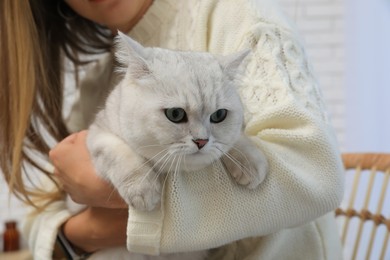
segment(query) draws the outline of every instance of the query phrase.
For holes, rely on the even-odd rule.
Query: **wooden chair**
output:
[[[346,171],[346,188],[343,202],[336,211],[337,220],[340,226],[341,237],[344,247],[345,259],[390,259],[390,252],[387,250],[389,242],[390,226],[390,189],[389,185],[390,169],[390,154],[370,153],[351,153],[342,155]]]

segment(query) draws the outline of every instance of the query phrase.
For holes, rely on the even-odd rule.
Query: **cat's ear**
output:
[[[120,64],[122,66],[117,69],[119,72],[130,73],[132,77],[139,79],[149,75],[151,73],[145,59],[146,55],[145,54],[145,48],[140,44],[128,36],[119,31],[118,30],[118,34],[115,39],[116,50],[115,55],[117,60]]]
[[[219,62],[221,67],[226,74],[231,77],[234,78],[234,77],[238,71],[239,68],[244,59],[246,58],[251,51],[250,49],[246,49],[248,50],[244,50],[237,53],[231,54],[226,56],[218,57]]]

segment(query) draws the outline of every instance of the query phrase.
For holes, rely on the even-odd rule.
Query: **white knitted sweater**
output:
[[[228,245],[213,251],[212,259],[341,259],[341,251],[332,211],[340,202],[343,192],[343,175],[338,146],[326,114],[321,94],[300,42],[294,29],[272,0],[155,0],[143,18],[129,34],[143,45],[185,50],[209,51],[213,53],[226,54],[245,48],[252,48],[253,52],[240,88],[240,93],[245,106],[246,132],[262,149],[268,158],[270,170],[265,181],[255,190],[245,189],[232,181],[222,167],[212,167],[196,173],[171,175],[165,186],[162,210],[153,212],[138,212],[130,208],[127,231],[127,246],[130,251],[153,254],[198,250]],[[114,83],[110,56],[100,62],[86,80],[81,90],[81,101],[74,106],[70,128],[77,129],[85,128],[91,119],[96,108],[102,102],[105,91],[95,89],[110,86]],[[26,225],[29,232],[29,239],[36,259],[49,259],[57,228],[70,216],[63,203],[59,202],[49,211],[29,220]]]

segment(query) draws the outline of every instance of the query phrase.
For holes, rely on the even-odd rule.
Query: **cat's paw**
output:
[[[161,192],[156,189],[150,188],[146,190],[136,193],[131,196],[130,197],[128,203],[130,205],[135,209],[143,211],[151,211],[156,208],[160,201],[161,197]]]
[[[137,188],[133,187],[133,189],[132,193],[129,198],[128,203],[130,205],[134,208],[138,210],[146,211],[150,211],[154,209],[160,201],[161,199],[161,186],[159,182],[155,183],[149,183],[149,185],[141,185]]]
[[[149,178],[144,178],[136,183],[132,182],[128,187],[120,189],[118,189],[119,192],[128,205],[132,206],[134,209],[144,211],[151,211],[157,207],[161,200],[161,185],[158,179],[153,179],[153,181]]]
[[[259,186],[259,184],[263,182],[264,179],[268,170],[268,165],[264,158],[258,158],[261,160],[253,160],[253,158],[246,158],[248,157],[243,158],[243,156],[240,152],[234,151],[230,151],[228,156],[222,157],[222,160],[227,170],[238,184],[242,185],[250,189],[254,189]]]

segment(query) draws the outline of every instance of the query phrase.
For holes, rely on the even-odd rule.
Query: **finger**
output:
[[[83,130],[79,132],[78,131],[78,136],[82,136],[85,137],[87,135],[88,131],[87,130]]]
[[[49,155],[56,151],[57,150],[63,147],[68,144],[73,144],[75,141],[77,137],[77,133],[75,133],[68,136],[62,140],[58,143],[50,150]]]
[[[56,180],[57,187],[61,190],[65,190],[64,180],[63,180],[62,176],[58,170],[56,168],[53,172],[53,174]]]
[[[71,144],[72,144],[75,142],[77,135],[78,134],[71,134],[60,142],[55,145],[49,152],[49,157],[51,161],[55,164],[56,164],[57,158],[58,153],[64,148],[64,145]]]
[[[78,133],[74,133],[72,134],[71,134],[61,141],[61,143],[74,143],[77,137]]]
[[[53,173],[53,174],[58,181],[61,182],[62,185],[65,185],[69,183],[72,183],[72,181],[70,177],[57,168],[56,167]]]
[[[61,188],[64,184],[65,182],[66,184],[66,182],[63,177],[59,171],[56,171],[54,174],[55,177],[57,181],[57,183],[61,184]]]
[[[53,174],[56,178],[60,178],[61,177],[60,174],[59,170],[56,168],[54,168]]]
[[[88,131],[87,130],[83,130],[83,131],[78,132],[76,135],[74,141],[73,139],[73,143],[85,143]]]
[[[63,161],[63,155],[69,151],[69,149],[73,149],[74,145],[80,144],[84,144],[87,131],[80,131],[82,132],[72,134],[67,137],[60,142],[53,148],[49,151],[49,157],[50,159],[57,168],[60,166],[60,159],[61,157]]]
[[[53,162],[51,163],[55,164],[55,158],[56,156],[55,155],[56,151],[55,153],[55,148],[54,148],[50,150],[49,153],[49,159]]]

